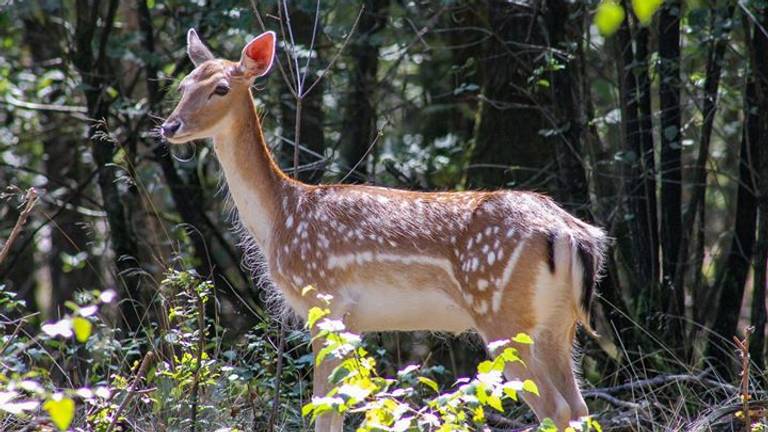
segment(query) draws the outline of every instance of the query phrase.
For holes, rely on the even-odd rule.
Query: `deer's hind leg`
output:
[[[577,322],[573,321],[569,326],[567,322],[558,322],[553,329],[539,331],[534,344],[534,354],[541,363],[545,363],[551,381],[568,403],[571,413],[571,420],[577,420],[588,415],[588,409],[581,394],[574,369],[573,349]]]
[[[521,393],[522,398],[533,411],[540,421],[546,418],[552,419],[561,431],[567,426],[572,418],[571,408],[567,399],[560,391],[551,376],[549,364],[541,360],[540,356],[536,356],[535,346],[537,343],[535,339],[533,345],[514,345],[524,363],[510,362],[505,366],[504,375],[509,380],[515,379],[520,380],[532,379],[536,384],[539,391],[539,396],[526,392]],[[477,327],[487,346],[492,342],[503,340],[508,340],[519,332],[525,332],[530,334],[530,329],[512,327],[512,331],[504,331],[498,327],[498,323]],[[492,357],[499,352],[488,352]]]

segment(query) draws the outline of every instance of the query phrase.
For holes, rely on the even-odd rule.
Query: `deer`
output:
[[[172,145],[210,138],[240,221],[262,253],[268,276],[292,311],[304,317],[311,307],[328,307],[315,298],[301,294],[309,284],[327,297],[333,319],[341,320],[353,332],[400,331],[477,332],[490,350],[521,332],[530,335],[535,343],[520,347],[519,354],[525,363],[506,363],[504,374],[507,379],[531,379],[538,385],[539,395],[527,394],[522,397],[539,419],[550,418],[560,429],[589,414],[577,381],[573,350],[577,328],[582,325],[589,330],[589,308],[602,267],[608,239],[602,230],[571,215],[546,196],[532,192],[510,190],[446,192],[422,192],[364,185],[339,184],[309,185],[289,177],[276,164],[266,143],[252,92],[254,80],[269,73],[275,58],[277,36],[269,30],[244,45],[239,62],[216,58],[191,28],[187,35],[187,53],[195,68],[180,81],[178,104],[160,127],[161,136]],[[328,358],[313,370],[313,394],[321,398],[332,388],[328,377],[341,360]],[[342,432],[343,417],[335,413],[325,413],[315,420],[316,432]],[[317,354],[322,347],[322,340],[313,337],[312,350]]]

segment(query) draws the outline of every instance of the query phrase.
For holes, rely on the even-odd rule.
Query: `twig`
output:
[[[733,340],[737,347],[741,361],[741,369],[740,373],[741,377],[741,393],[742,411],[744,423],[744,430],[749,431],[751,427],[751,414],[749,406],[750,397],[749,388],[749,372],[750,368],[749,339],[755,328],[751,326],[745,330],[745,335],[743,340],[741,340],[737,337],[733,335]]]
[[[268,432],[273,432],[278,414],[279,410],[279,406],[280,390],[282,378],[283,359],[285,346],[285,326],[283,321],[281,318],[279,324],[278,344],[277,359],[275,375],[275,388],[272,402],[272,406],[267,429]]]
[[[11,247],[21,232],[22,228],[26,223],[31,212],[38,199],[38,194],[36,188],[31,188],[26,191],[25,198],[26,203],[15,224],[7,240],[0,251],[0,264],[4,263],[3,262],[10,253]]]
[[[199,401],[199,390],[200,372],[202,365],[204,348],[205,346],[205,311],[204,302],[199,292],[195,292],[197,299],[197,303],[198,309],[197,313],[198,329],[198,333],[197,362],[194,374],[194,380],[192,388],[191,418],[192,432],[197,432],[197,412]]]
[[[134,379],[129,388],[126,390],[127,394],[115,412],[109,426],[106,430],[106,432],[111,432],[119,418],[122,412],[136,393],[136,387],[146,374],[154,359],[154,353],[150,351],[145,354]]]
[[[736,389],[732,386],[724,383],[720,383],[705,378],[706,372],[697,375],[679,374],[667,375],[663,375],[648,379],[635,381],[625,384],[610,387],[590,389],[584,391],[585,395],[591,392],[598,392],[608,394],[615,394],[640,389],[638,388],[659,386],[672,383],[689,382],[710,386],[714,385],[729,390]]]
[[[614,406],[622,408],[626,408],[634,410],[641,408],[641,404],[625,401],[617,398],[607,393],[595,390],[582,392],[585,398],[592,398],[604,400]]]

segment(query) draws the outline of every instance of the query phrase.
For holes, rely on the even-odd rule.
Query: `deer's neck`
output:
[[[233,109],[223,127],[213,138],[214,148],[224,173],[231,196],[238,210],[241,221],[263,250],[268,250],[273,231],[274,221],[280,220],[282,210],[280,204],[281,196],[294,190],[297,184],[282,173],[272,159],[268,148],[264,139],[260,123],[250,92],[244,92],[236,102],[238,109]]]

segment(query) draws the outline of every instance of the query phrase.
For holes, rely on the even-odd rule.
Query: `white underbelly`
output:
[[[434,285],[424,284],[417,286],[409,283],[407,276],[394,278],[376,279],[349,284],[340,290],[340,296],[350,308],[347,318],[350,327],[355,331],[413,331],[417,330],[436,331],[444,331],[458,333],[468,330],[475,326],[469,314],[446,293],[444,289],[453,289],[453,286],[440,286],[440,281],[436,280]]]

